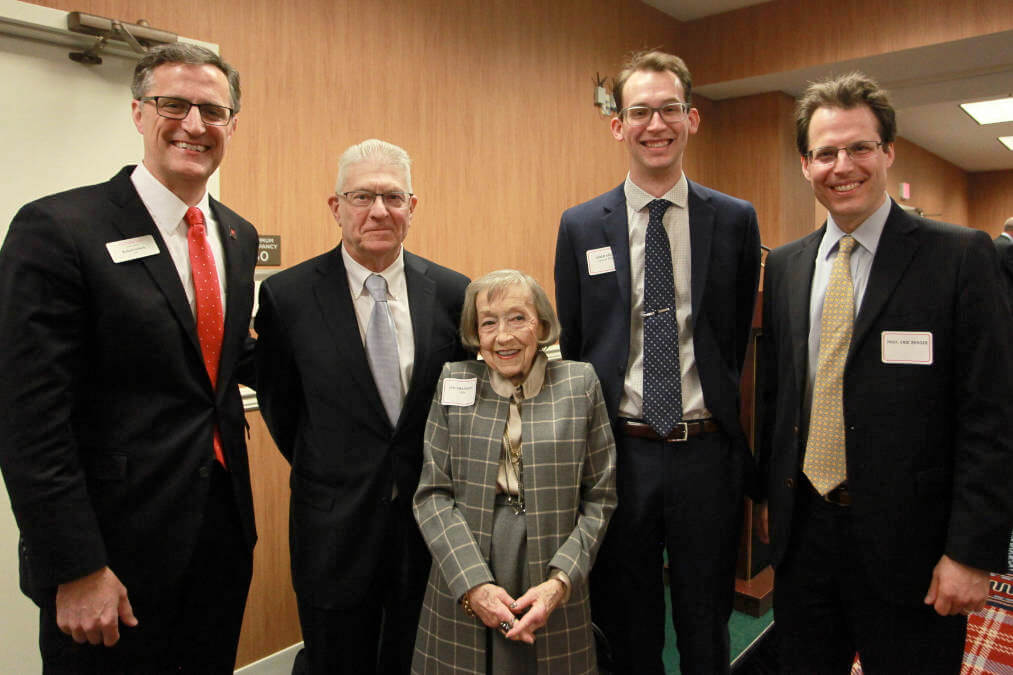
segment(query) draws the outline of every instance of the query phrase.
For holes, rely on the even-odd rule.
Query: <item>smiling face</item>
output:
[[[682,121],[667,124],[656,112],[645,126],[634,127],[618,117],[612,118],[611,129],[615,139],[626,144],[630,157],[630,174],[633,181],[645,189],[650,185],[657,184],[671,186],[682,176],[682,160],[689,136],[696,133],[699,125],[699,112],[693,107]],[[668,71],[661,72],[640,70],[633,73],[623,87],[622,102],[625,107],[640,105],[659,107],[667,103],[684,102],[684,88],[675,73]]]
[[[167,119],[157,114],[154,101],[146,102],[133,100],[132,113],[134,124],[144,138],[144,165],[156,179],[189,205],[194,205],[204,194],[207,181],[221,163],[228,142],[236,127],[237,119],[235,115],[226,126],[206,125],[201,119],[198,108],[193,106],[184,120]],[[209,103],[233,108],[227,76],[215,66],[177,63],[166,63],[155,68],[151,74],[151,84],[145,96],[169,96],[184,99],[196,104]]]
[[[530,290],[518,284],[493,293],[492,298],[485,290],[476,296],[477,330],[481,354],[488,366],[517,385],[521,384],[527,376],[539,347],[538,342],[543,333]]]
[[[404,208],[392,208],[387,206],[382,198],[375,199],[369,207],[354,207],[344,196],[332,195],[328,202],[335,219],[342,229],[342,245],[356,261],[372,271],[377,272],[383,271],[393,263],[407,234],[418,198],[413,195]],[[381,194],[395,191],[408,192],[406,178],[402,169],[396,166],[373,160],[365,160],[346,167],[341,193],[362,190]]]
[[[854,161],[844,152],[839,152],[836,161],[831,165],[821,165],[802,156],[802,173],[811,184],[816,198],[832,215],[835,223],[845,232],[852,232],[883,204],[886,197],[887,171],[894,161],[894,149],[891,143],[878,148],[869,158]],[[845,147],[857,141],[879,141],[881,137],[877,120],[872,111],[864,105],[849,109],[830,107],[820,107],[812,114],[808,135],[810,150],[820,147]]]

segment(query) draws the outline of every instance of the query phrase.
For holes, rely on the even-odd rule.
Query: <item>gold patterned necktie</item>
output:
[[[821,495],[825,495],[846,480],[846,443],[843,410],[843,378],[845,363],[852,337],[854,318],[854,294],[850,268],[850,257],[856,242],[849,234],[840,239],[838,253],[832,268],[823,304],[820,343],[815,382],[813,390],[808,439],[802,471]]]

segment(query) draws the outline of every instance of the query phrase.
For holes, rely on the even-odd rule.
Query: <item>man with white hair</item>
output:
[[[278,446],[291,465],[290,540],[293,584],[296,591],[308,670],[312,673],[405,673],[409,670],[418,618],[431,559],[412,515],[411,503],[421,471],[423,432],[442,363],[466,358],[456,333],[468,278],[404,250],[404,241],[419,198],[412,193],[409,155],[401,148],[372,138],[349,148],[341,157],[335,193],[327,201],[343,235],[339,247],[271,277],[261,286],[257,330],[258,397],[262,414]]]

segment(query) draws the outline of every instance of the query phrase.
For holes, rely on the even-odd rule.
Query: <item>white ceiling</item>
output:
[[[874,77],[889,91],[897,113],[899,135],[969,172],[1013,169],[1013,153],[997,140],[998,136],[1013,135],[1013,122],[981,126],[959,108],[958,103],[1010,96],[1013,92],[1013,30],[973,38],[803,69],[770,74],[734,81],[702,84],[693,90],[708,99],[718,100],[772,91],[782,91],[794,97],[799,96],[811,80],[859,69]],[[649,4],[680,18],[675,12],[701,11],[697,1],[651,0]],[[738,0],[709,0],[706,14],[716,14],[757,2]]]

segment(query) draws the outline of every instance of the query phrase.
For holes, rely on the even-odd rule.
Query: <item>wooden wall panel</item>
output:
[[[968,179],[969,184],[968,225],[987,232],[994,238],[1002,232],[1005,221],[1013,216],[1013,170],[975,173],[969,174]]]
[[[682,24],[678,37],[679,48],[687,58],[697,83],[701,85],[802,68],[928,45],[1013,29],[1013,0],[944,0],[928,3],[923,0],[850,0],[846,2],[822,2],[814,0],[775,0]]]
[[[897,202],[921,208],[926,217],[962,225],[968,224],[968,176],[963,170],[899,136],[895,145],[895,161],[888,174],[887,191]],[[908,182],[911,186],[911,199],[904,201],[899,198],[901,182]]]

